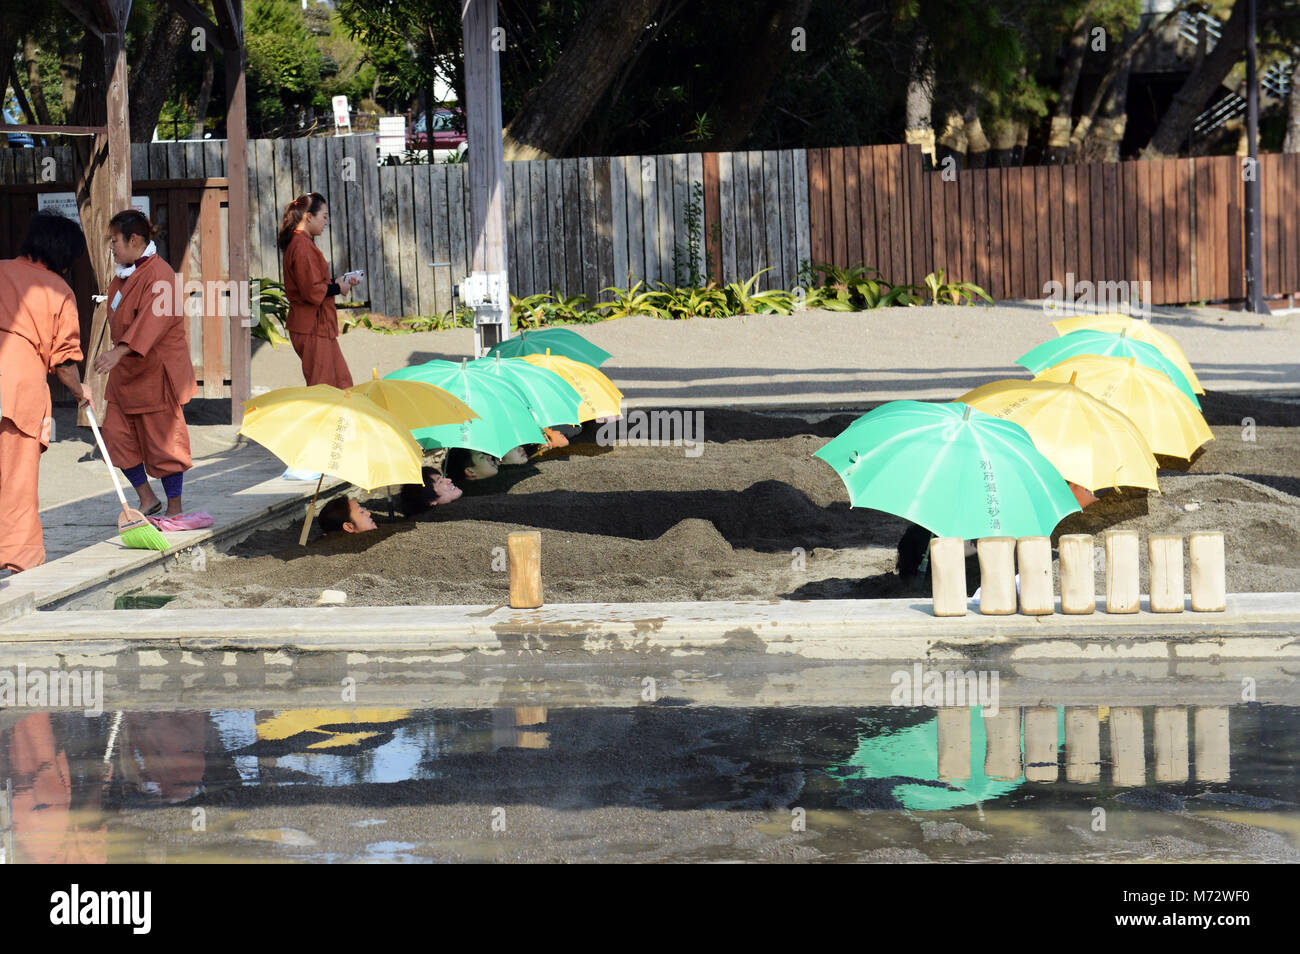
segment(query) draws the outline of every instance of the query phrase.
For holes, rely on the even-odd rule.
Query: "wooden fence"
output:
[[[919,146],[890,146],[588,158],[508,163],[505,180],[509,281],[514,295],[546,291],[598,300],[604,286],[685,279],[691,267],[727,282],[767,269],[758,287],[794,287],[803,262],[873,265],[889,282],[917,282],[941,267],[949,280],[974,281],[999,299],[1042,298],[1048,282],[1089,282],[1150,281],[1152,304],[1244,298],[1242,165],[1235,157],[960,171],[953,177],[922,169]],[[251,276],[281,278],[276,232],[283,207],[302,192],[319,191],[330,201],[330,226],[317,241],[335,272],[364,267],[368,281],[361,289],[375,313],[397,316],[445,312],[452,307],[452,290],[468,271],[471,227],[465,165],[376,166],[373,135],[254,142],[249,143]],[[164,227],[184,217],[189,233],[167,236],[171,262],[187,278],[227,274],[204,236],[221,237],[225,228],[225,142],[133,144],[132,171]],[[1300,292],[1300,232],[1291,215],[1300,196],[1300,155],[1262,157],[1264,294]],[[64,148],[0,151],[0,255],[12,254],[36,192],[71,189],[71,152]],[[219,342],[196,344],[196,367],[207,388],[225,348]],[[196,333],[217,326],[208,315],[191,332]],[[693,263],[687,260],[692,231],[699,249]]]

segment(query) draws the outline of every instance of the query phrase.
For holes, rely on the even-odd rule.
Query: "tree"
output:
[[[250,0],[245,9],[245,23],[249,124],[259,135],[281,135],[296,129],[301,114],[316,101],[321,81],[321,56],[314,39],[305,26],[298,7],[289,0]]]

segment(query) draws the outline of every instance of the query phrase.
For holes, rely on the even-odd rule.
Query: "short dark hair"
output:
[[[86,241],[80,225],[62,214],[47,209],[36,212],[30,220],[26,236],[19,250],[19,254],[41,263],[57,272],[64,272],[86,252]]]
[[[326,534],[343,530],[343,525],[351,520],[350,503],[350,498],[345,494],[334,498],[321,509],[319,517],[319,525]]]

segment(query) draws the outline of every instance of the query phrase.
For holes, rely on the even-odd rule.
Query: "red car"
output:
[[[466,148],[466,139],[465,134],[456,130],[456,122],[461,116],[460,112],[440,107],[432,113],[432,129],[434,156],[435,160],[442,160],[453,154],[462,154]],[[412,124],[406,140],[408,150],[420,151],[427,149],[426,115],[419,115]]]

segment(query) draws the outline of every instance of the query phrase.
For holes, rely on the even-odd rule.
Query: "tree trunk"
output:
[[[1092,125],[1080,153],[1083,162],[1117,162],[1120,157],[1120,148],[1127,120],[1126,106],[1131,64],[1130,58],[1111,83],[1109,91],[1102,106],[1100,118]]]
[[[932,118],[934,75],[933,65],[930,59],[928,37],[922,30],[915,38],[910,66],[905,105],[905,142],[921,146],[923,161],[928,163],[929,168],[936,168],[935,136]]]
[[[1013,160],[1016,146],[1017,129],[1014,123],[1007,119],[994,119],[990,124],[991,139],[989,153],[985,163],[989,167],[1006,168],[1015,164]]]
[[[564,52],[539,84],[527,96],[505,131],[504,151],[506,160],[560,157],[588,119],[633,50],[646,26],[660,5],[661,0],[594,0],[566,44]]]
[[[1223,27],[1218,43],[1201,64],[1189,76],[1173,99],[1169,109],[1163,116],[1142,155],[1146,159],[1168,158],[1177,154],[1193,122],[1217,88],[1221,85],[1239,58],[1244,48],[1246,0],[1236,0],[1230,17]]]
[[[23,45],[23,57],[27,73],[29,97],[39,124],[50,125],[51,119],[44,93],[40,80],[36,59],[37,48],[33,37],[29,35],[24,38]]]
[[[1286,104],[1287,114],[1286,134],[1284,144],[1284,152],[1291,153],[1300,152],[1300,55],[1293,62],[1294,66],[1288,89]]]
[[[204,72],[199,91],[196,107],[196,117],[189,139],[202,140],[205,135],[206,116],[210,103],[215,71],[214,60],[214,55],[210,50],[205,58]]]
[[[948,114],[943,133],[936,139],[936,166],[942,168],[950,157],[958,170],[965,167],[968,142],[965,126],[965,121],[962,115],[954,111]]]
[[[972,169],[983,168],[987,167],[990,143],[983,129],[975,104],[968,106],[963,118],[964,129],[966,140],[966,167]]]
[[[190,28],[187,21],[178,14],[172,13],[167,16],[160,16],[141,44],[131,68],[130,96],[131,138],[132,142],[150,142],[171,86],[178,51],[190,38]]]
[[[732,151],[740,148],[762,114],[772,86],[793,46],[792,31],[806,22],[812,0],[767,0],[747,20],[748,28],[742,36],[721,48],[730,51],[730,60],[724,74],[728,79],[706,113],[714,119],[714,134],[704,148],[716,151]],[[802,50],[798,55],[805,56],[815,55]]]
[[[1073,107],[1082,66],[1087,50],[1089,31],[1089,17],[1086,8],[1073,26],[1065,51],[1065,59],[1058,94],[1058,102],[1052,117],[1045,162],[1049,164],[1064,164],[1067,158],[1072,124]]]

